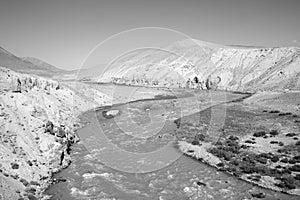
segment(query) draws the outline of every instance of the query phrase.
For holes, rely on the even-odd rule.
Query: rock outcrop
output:
[[[71,161],[70,158],[70,145],[78,140],[77,136],[73,132],[80,126],[77,117],[78,114],[91,108],[95,105],[102,105],[107,97],[103,93],[98,92],[95,98],[89,98],[56,81],[32,75],[17,73],[11,70],[4,68],[0,68],[0,170],[0,188],[2,197],[7,200],[12,199],[41,197],[41,193],[49,183],[52,174],[69,165]],[[91,88],[85,87],[85,91],[95,92]]]
[[[100,82],[111,82],[132,85],[140,85],[154,87],[183,87],[203,89],[210,89],[214,88],[244,91],[271,90],[300,89],[300,48],[295,47],[261,48],[225,46],[208,44],[197,40],[185,40],[177,42],[162,50],[138,50],[122,56],[111,64],[108,71],[100,76]],[[197,79],[197,84],[193,81]],[[99,80],[98,77],[94,80]]]

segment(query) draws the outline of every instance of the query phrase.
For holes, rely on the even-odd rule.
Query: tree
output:
[[[194,79],[194,81],[197,85],[199,82],[199,81],[198,77],[195,76]]]

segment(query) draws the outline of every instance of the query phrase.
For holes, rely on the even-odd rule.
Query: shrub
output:
[[[33,166],[32,162],[29,160],[27,160],[27,164],[30,166]]]
[[[278,145],[280,146],[284,146],[284,143],[283,142],[279,142]]]
[[[234,159],[230,161],[230,164],[233,165],[238,166],[239,165],[239,161],[236,159]]]
[[[288,137],[293,137],[297,135],[298,134],[293,133],[289,133],[285,135]]]
[[[30,181],[30,185],[34,185],[39,186],[40,184],[36,181]]]
[[[30,183],[26,180],[22,178],[19,180],[24,186],[28,186],[29,184]]]
[[[197,181],[197,185],[202,186],[206,186],[206,184],[200,181]]]
[[[12,178],[17,180],[19,177],[17,174],[15,175],[10,175]]]
[[[275,136],[279,134],[280,133],[276,130],[271,130],[269,134],[273,136]]]
[[[244,144],[243,143],[240,147],[243,149],[246,149],[250,147]]]
[[[300,180],[300,174],[296,174],[294,178],[297,180]]]
[[[296,164],[296,160],[294,159],[290,159],[288,163],[291,164]]]
[[[251,193],[252,197],[257,198],[265,198],[266,195],[264,193],[261,192],[252,194]]]
[[[273,110],[269,111],[269,113],[279,113],[281,111],[276,110]]]
[[[33,195],[36,191],[36,189],[34,188],[25,188],[25,192],[29,193],[33,193]]]
[[[247,140],[246,139],[245,143],[253,144],[257,143],[255,141]]]
[[[14,169],[19,169],[19,164],[15,163],[11,163],[11,168]]]
[[[288,190],[295,189],[296,187],[295,182],[293,178],[294,177],[285,177],[280,179],[281,181],[280,183],[274,184],[277,186],[281,188],[288,189]]]
[[[284,158],[279,161],[283,163],[288,163],[289,160],[286,158]]]
[[[256,161],[258,161],[258,162],[263,164],[267,164],[267,159],[265,157],[258,156],[256,157]]]
[[[262,131],[258,132],[257,132],[252,135],[255,137],[262,137],[266,135],[266,132]]]
[[[223,167],[224,165],[225,164],[221,162],[217,164],[217,167]]]
[[[191,144],[194,145],[199,145],[200,144],[199,141],[195,140],[193,140]]]
[[[255,171],[253,167],[254,166],[244,165],[239,168],[241,169],[243,173],[250,174],[254,173]]]
[[[274,163],[279,161],[279,156],[273,156],[271,159],[272,163],[273,161]]]
[[[290,167],[289,166],[289,170],[297,172],[300,172],[300,165],[294,165]]]
[[[27,195],[29,196],[27,196],[29,200],[38,200],[34,195],[30,194]]]
[[[228,139],[232,141],[240,140],[239,139],[239,137],[235,136],[233,136],[231,135]]]
[[[291,174],[292,172],[292,171],[288,169],[285,169],[280,172],[283,174]]]
[[[294,156],[293,159],[294,159],[298,162],[300,162],[300,155],[296,155],[298,156]]]
[[[205,137],[205,135],[203,134],[200,134],[196,135],[195,139],[200,141],[204,141]]]

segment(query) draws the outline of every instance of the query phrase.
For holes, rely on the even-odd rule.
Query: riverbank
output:
[[[227,120],[222,128],[219,132],[219,139],[212,141],[211,133],[199,130],[199,134],[190,134],[187,139],[179,141],[178,147],[183,153],[229,174],[246,181],[265,188],[294,195],[300,195],[300,169],[299,140],[300,134],[299,115],[300,107],[296,99],[299,99],[300,92],[295,91],[291,92],[266,92],[258,93],[238,104],[232,103],[226,107],[227,114],[226,115]],[[193,115],[182,120],[180,133],[184,132],[191,127],[187,124],[195,121]],[[201,122],[192,127],[201,128]]]
[[[0,117],[0,128],[1,132],[0,139],[0,183],[1,197],[7,200],[44,198],[43,191],[53,182],[52,175],[65,168],[70,165],[71,161],[70,154],[70,146],[78,140],[75,131],[82,126],[78,118],[81,113],[99,106],[110,105],[114,102],[122,102],[128,98],[110,95],[113,87],[107,86],[99,88],[76,82],[61,83],[53,80],[32,75],[17,73],[11,70],[5,68],[1,68],[0,73],[0,97],[1,95],[0,106],[1,110]],[[146,89],[141,92],[135,92],[141,98],[150,98],[156,95],[165,93],[161,91],[149,93]],[[135,94],[130,96],[135,99]]]
[[[151,123],[143,113],[151,112],[152,119],[161,116],[167,116],[172,122],[181,116],[176,114],[176,107],[180,106],[182,114],[187,117],[195,115],[195,116],[187,120],[183,117],[181,122],[183,126],[186,126],[186,132],[179,135],[181,126],[180,125],[178,130],[175,126],[175,136],[180,136],[185,137],[185,141],[191,143],[194,138],[194,134],[201,133],[205,128],[205,124],[210,123],[211,119],[210,114],[212,109],[217,113],[221,114],[224,110],[215,106],[223,102],[214,102],[214,104],[207,104],[211,97],[214,100],[223,96],[220,92],[214,91],[209,92],[201,90],[196,98],[189,98],[162,100],[150,100],[142,101],[110,107],[103,107],[103,110],[98,112],[98,120],[95,116],[95,112],[90,114],[96,119],[78,131],[80,136],[85,136],[78,145],[75,145],[72,155],[73,162],[71,166],[54,176],[58,179],[64,178],[66,181],[53,185],[47,190],[47,194],[53,195],[53,199],[75,200],[90,199],[177,199],[232,199],[236,200],[243,199],[250,199],[263,196],[267,199],[296,200],[298,196],[293,196],[265,189],[218,170],[188,156],[184,156],[174,147],[169,149],[174,153],[180,153],[180,157],[169,163],[164,159],[166,163],[165,167],[159,170],[155,170],[148,173],[127,173],[127,166],[135,166],[131,161],[129,153],[133,151],[141,155],[141,159],[136,160],[135,165],[139,169],[143,169],[143,163],[147,166],[149,162],[139,162],[145,160],[150,161],[141,153],[154,146],[152,144],[158,145],[172,133],[174,134],[171,130],[164,129],[154,138],[149,138],[146,143],[140,143],[138,139],[130,138],[124,138],[121,132],[116,131],[112,125],[114,121],[120,127],[124,127],[123,131],[129,130],[123,126],[126,121],[133,121],[141,126],[146,126]],[[103,143],[107,144],[106,140],[122,149],[126,149],[129,154],[125,157],[127,162],[124,162],[123,156],[119,156],[114,153],[114,149],[105,150]],[[114,120],[108,119],[103,116],[101,111],[108,111],[110,110],[117,110],[121,111],[121,115],[117,115]],[[243,98],[243,94],[236,96],[231,96],[227,93],[228,102],[236,102],[235,99]],[[235,115],[229,109],[228,118],[236,117],[239,120],[241,114]],[[104,155],[108,155],[118,165],[112,165],[115,163],[110,163]],[[83,120],[91,120],[91,116],[86,113]],[[126,112],[128,111],[133,114],[131,118],[127,117]],[[236,124],[241,126],[245,126],[242,121],[237,121]],[[106,134],[101,136],[99,128]],[[201,121],[201,127],[195,123]],[[170,158],[172,154],[168,154],[165,158]],[[89,136],[96,136],[97,141]],[[126,141],[126,143],[118,143],[118,141]],[[94,126],[97,131],[93,134]],[[130,146],[139,148],[129,149]],[[90,146],[95,143],[99,146]],[[151,111],[145,111],[148,107]],[[157,145],[155,149],[161,149]],[[247,121],[251,122],[251,118]]]

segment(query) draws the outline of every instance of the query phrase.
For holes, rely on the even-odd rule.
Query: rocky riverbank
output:
[[[1,79],[0,122],[1,126],[0,145],[0,167],[1,191],[2,199],[31,199],[42,198],[42,193],[51,181],[52,174],[68,166],[71,162],[69,154],[70,145],[78,140],[73,131],[79,126],[76,116],[79,112],[91,108],[92,103],[85,100],[68,88],[56,81],[35,76],[17,73],[1,67],[0,74]]]
[[[61,83],[57,81],[32,75],[18,73],[5,68],[0,68],[0,162],[0,193],[2,199],[38,199],[45,198],[43,192],[53,181],[51,178],[53,174],[68,166],[71,162],[70,155],[70,147],[73,143],[79,141],[75,132],[81,125],[77,117],[81,113],[95,108],[99,106],[111,105],[113,103],[120,103],[128,101],[127,95],[115,96],[112,94],[113,88],[109,86],[88,85],[76,82]],[[166,93],[157,89],[155,92],[145,89],[135,92],[130,98],[134,100],[138,99],[149,98]]]

